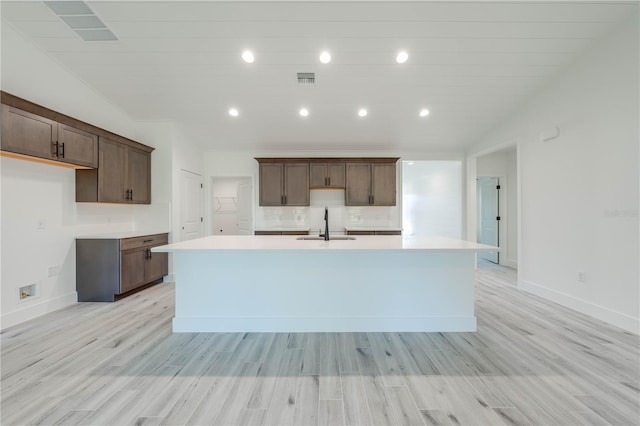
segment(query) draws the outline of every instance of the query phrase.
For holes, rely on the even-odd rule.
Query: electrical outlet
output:
[[[580,282],[585,282],[585,273],[582,271],[578,271],[577,274],[577,280]]]
[[[48,277],[53,277],[58,275],[59,273],[59,266],[55,265],[48,268]]]

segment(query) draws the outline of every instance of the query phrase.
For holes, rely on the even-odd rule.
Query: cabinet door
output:
[[[285,163],[285,189],[284,193],[285,199],[285,205],[290,206],[309,206],[310,202],[309,183],[309,163]]]
[[[259,167],[259,206],[279,206],[283,204],[283,191],[284,165],[281,163],[262,163]]]
[[[346,180],[345,205],[350,206],[365,206],[370,205],[371,173],[371,163],[346,163]]]
[[[144,268],[144,274],[146,283],[154,281],[159,279],[163,277],[168,274],[168,253],[153,253],[149,251],[147,253],[147,257]]]
[[[311,188],[324,188],[328,186],[327,164],[321,163],[311,163],[309,167],[310,177],[309,183]]]
[[[3,150],[46,159],[55,159],[55,144],[57,136],[57,122],[6,105],[2,105],[1,148]]]
[[[57,140],[59,145],[58,150],[58,160],[63,162],[85,166],[94,168],[98,168],[98,136],[63,124],[58,124],[57,131]]]
[[[127,196],[126,173],[127,155],[128,147],[101,137],[99,144],[99,157],[98,180],[98,202],[111,202],[120,203],[127,202]]]
[[[141,204],[151,204],[150,174],[151,170],[150,158],[150,154],[133,148],[129,148],[127,161],[128,165],[127,173],[128,181],[128,188],[130,191],[130,202]]]
[[[371,163],[371,190],[372,200],[371,204],[375,206],[396,206],[396,167],[395,163]]]
[[[327,170],[328,186],[332,188],[345,188],[345,163],[328,163],[327,166]]]
[[[128,291],[132,290],[145,283],[145,278],[146,248],[139,248],[139,249],[124,251],[121,252],[121,268],[120,293],[124,293]]]

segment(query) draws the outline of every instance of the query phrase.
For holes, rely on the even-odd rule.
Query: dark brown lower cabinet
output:
[[[168,272],[168,253],[151,253],[151,248],[168,243],[168,234],[143,235],[130,238],[76,238],[76,287],[78,294],[78,302],[112,302],[136,290],[149,284],[160,282]]]
[[[366,235],[370,236],[379,235],[377,236],[384,235],[398,236],[402,235],[402,230],[348,230],[347,235],[353,236],[362,235]]]
[[[260,230],[258,231],[254,231],[254,235],[259,236],[300,236],[309,235],[309,231],[307,230],[284,231],[276,231]]]

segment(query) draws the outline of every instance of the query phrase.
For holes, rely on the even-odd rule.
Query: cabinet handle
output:
[[[328,179],[329,178],[325,177],[325,184],[324,182],[325,186],[328,186]]]
[[[285,194],[284,199],[284,203],[286,206],[287,202],[287,197]]]
[[[152,239],[146,239],[148,240],[143,240],[143,244],[144,243],[152,242],[154,240]]]
[[[148,258],[149,260],[152,259],[152,253],[150,247],[148,250],[147,248],[148,254]]]
[[[327,177],[327,183],[328,181],[327,186],[331,186],[330,179],[330,177]]]
[[[372,196],[371,194],[371,204],[373,205],[375,201],[374,198],[373,194]]]
[[[51,152],[52,156],[58,157],[59,147],[59,146],[58,142],[52,142]]]
[[[62,143],[61,146],[61,154],[59,156],[63,158],[65,157],[65,143]]]
[[[129,200],[133,200],[133,189],[128,190],[130,191],[130,196]]]

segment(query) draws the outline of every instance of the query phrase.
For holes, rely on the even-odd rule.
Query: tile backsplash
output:
[[[324,207],[327,206],[329,210],[329,218],[330,232],[344,232],[344,228],[350,226],[364,227],[368,226],[377,227],[401,227],[400,215],[398,206],[388,207],[345,207],[344,202],[344,190],[311,190],[310,207],[256,207],[255,229],[270,229],[287,228],[308,229],[314,234],[324,227]]]

